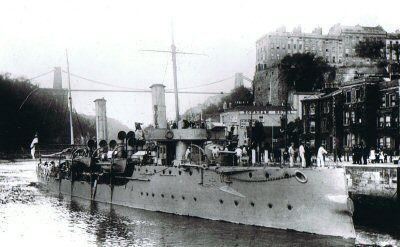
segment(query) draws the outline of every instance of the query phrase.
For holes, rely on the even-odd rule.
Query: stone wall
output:
[[[274,106],[281,105],[285,102],[285,91],[283,85],[279,81],[279,71],[277,67],[271,67],[257,72],[256,71],[253,84],[254,90],[254,100],[257,105],[265,105],[269,104]],[[269,91],[272,90],[272,93]]]

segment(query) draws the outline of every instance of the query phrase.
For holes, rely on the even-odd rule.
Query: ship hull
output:
[[[282,229],[286,229],[323,235],[336,236],[351,239],[355,239],[355,232],[352,219],[351,201],[348,197],[347,186],[343,169],[304,169],[300,170],[306,181],[296,178],[296,169],[290,168],[285,169],[268,167],[257,167],[237,172],[227,173],[209,169],[168,167],[160,166],[142,166],[136,168],[132,176],[122,185],[99,184],[82,181],[71,181],[67,179],[58,179],[38,169],[38,182],[52,193],[81,198],[101,202],[142,209],[230,222],[251,225]]]

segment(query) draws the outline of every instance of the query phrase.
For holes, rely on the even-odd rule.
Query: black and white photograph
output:
[[[0,26],[0,246],[76,247],[81,246],[181,246],[400,246],[400,65],[400,1],[330,1],[158,0],[5,0],[1,3]]]

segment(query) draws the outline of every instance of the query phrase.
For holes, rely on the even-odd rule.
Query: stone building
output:
[[[313,53],[324,58],[329,64],[336,66],[340,66],[356,58],[355,47],[359,41],[367,39],[378,40],[385,40],[387,33],[381,26],[371,27],[367,27],[358,25],[354,26],[344,26],[336,23],[329,31],[327,35],[322,34],[322,28],[316,28],[310,33],[306,33],[302,32],[300,27],[295,28],[292,32],[287,32],[284,27],[272,32],[268,33],[256,41],[256,71],[264,70],[280,61],[285,55],[299,53]]]
[[[287,32],[285,27],[282,27],[273,32],[268,33],[256,41],[256,71],[253,82],[254,97],[256,105],[282,105],[287,99],[286,88],[279,81],[279,73],[278,64],[282,58],[288,54],[303,53],[312,53],[324,58],[326,62],[333,66],[337,67],[336,76],[339,84],[353,79],[358,73],[365,74],[376,74],[381,73],[375,64],[368,59],[360,58],[355,55],[355,46],[361,41],[366,39],[375,40],[385,40],[388,36],[385,30],[379,26],[374,27],[354,26],[345,26],[338,24],[329,29],[328,34],[324,35],[321,28],[316,28],[310,33],[306,33],[302,32],[301,27],[297,27],[291,32]]]

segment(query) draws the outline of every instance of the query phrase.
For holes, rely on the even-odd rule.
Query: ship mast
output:
[[[174,87],[175,105],[175,114],[176,112],[175,119],[177,125],[180,119],[179,108],[178,83],[177,80],[177,71],[176,56],[177,54],[192,55],[201,55],[205,56],[205,54],[186,52],[178,52],[176,51],[176,47],[174,42],[174,38],[173,25],[171,22],[171,37],[172,39],[171,50],[141,50],[139,51],[154,52],[171,53],[172,58],[173,70]]]
[[[174,89],[175,99],[175,109],[176,113],[175,120],[178,126],[179,119],[180,117],[179,110],[179,100],[178,96],[177,79],[177,74],[176,55],[176,47],[174,43],[174,38],[173,25],[171,22],[171,35],[172,39],[171,50],[172,59],[173,69]]]
[[[73,123],[73,118],[72,101],[71,87],[70,76],[69,66],[68,53],[66,49],[67,70],[68,76],[68,88],[69,106],[69,113],[70,127],[70,131],[71,145],[74,145],[74,140]]]

